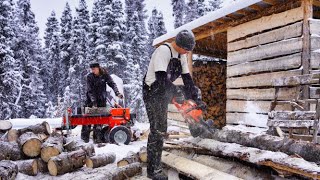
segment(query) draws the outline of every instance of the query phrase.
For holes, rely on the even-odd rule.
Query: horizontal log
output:
[[[176,170],[180,173],[196,179],[208,180],[211,179],[226,179],[230,180],[237,179],[241,179],[236,177],[217,170],[204,165],[193,161],[173,154],[165,151],[163,151],[162,154],[162,162],[166,165]]]
[[[302,35],[302,22],[298,22],[293,24],[277,29],[266,32],[247,38],[243,40],[228,43],[228,51],[230,52],[246,48],[248,48],[256,46],[274,42],[292,38],[297,37],[301,37]]]
[[[313,69],[320,69],[320,52],[311,52],[310,67]]]
[[[228,100],[227,103],[227,112],[240,112],[259,113],[267,113],[270,111],[271,101],[250,101],[232,100]],[[280,111],[281,110],[290,110],[292,109],[290,104],[283,104],[285,105],[280,105],[276,106],[276,110]]]
[[[285,172],[303,176],[305,177],[320,179],[320,167],[313,163],[307,161],[301,158],[293,157],[281,152],[276,152],[258,149],[259,148],[246,147],[238,144],[230,143],[225,143],[210,139],[193,139],[191,140],[186,140],[186,143],[190,143],[196,146],[208,149],[217,156],[220,156],[234,158],[251,163],[258,165],[268,166],[277,170],[285,171]]]
[[[248,35],[256,33],[261,32],[278,27],[284,26],[291,23],[299,21],[303,19],[303,11],[302,6],[298,8],[292,9],[281,13],[275,14],[269,16],[265,16],[255,20],[247,22],[229,29],[228,30],[228,42],[230,42],[240,38],[248,36]]]
[[[302,52],[302,38],[298,37],[300,38],[295,38],[281,41],[259,46],[228,53],[227,64],[229,66],[254,61],[281,56],[287,55],[295,53]]]
[[[314,84],[319,82],[319,80],[320,74],[306,74],[308,75],[303,75],[287,77],[284,77],[276,79],[273,80],[273,85],[276,86],[290,86],[305,85]]]
[[[310,98],[315,99],[316,99],[320,98],[320,87],[310,87]]]
[[[12,128],[12,123],[10,121],[4,120],[0,120],[0,133],[6,133],[8,131]]]
[[[275,94],[275,88],[271,88],[267,89],[227,89],[227,99],[231,99],[246,100],[274,100]],[[295,88],[280,88],[279,91],[278,96],[278,100],[289,100],[294,99],[297,95],[297,89]]]
[[[301,70],[292,70],[290,71],[284,71],[269,73],[260,74],[256,75],[247,76],[232,78],[228,78],[227,81],[227,88],[237,88],[256,87],[274,87],[273,81],[276,79],[278,79],[284,77],[290,77],[294,76],[301,75]]]
[[[311,36],[311,51],[319,51],[320,47],[320,36],[316,35],[318,36]]]
[[[267,123],[268,115],[259,114],[253,113],[226,113],[226,123],[229,124],[239,124],[252,126],[261,127],[267,127]]]
[[[268,114],[270,119],[287,120],[314,120],[316,116],[316,112],[314,111],[273,111],[269,113]]]
[[[272,119],[267,122],[267,126],[272,127],[277,127],[294,128],[309,128],[313,126],[314,122],[314,120],[282,120]]]
[[[320,35],[320,21],[315,19],[311,19],[313,20],[309,20],[310,26],[310,34],[313,34]]]
[[[228,67],[227,76],[227,77],[231,77],[235,76],[244,75],[262,72],[271,72],[283,70],[298,69],[301,65],[301,53],[291,55],[282,57],[269,60],[265,60],[252,62],[243,64],[240,64]]]

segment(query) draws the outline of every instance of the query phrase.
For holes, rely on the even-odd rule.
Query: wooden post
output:
[[[187,56],[188,60],[186,61],[188,61],[188,65],[191,77],[193,73],[192,74],[193,68],[193,64],[192,66],[193,62],[193,58],[192,60],[193,53],[191,51]]]
[[[309,19],[313,17],[313,10],[312,6],[313,0],[303,0],[302,3],[302,7],[304,12],[303,25],[303,47],[302,58],[303,74],[309,74],[310,69],[311,49],[311,37],[310,32]],[[302,95],[303,99],[309,99],[309,87],[308,85],[304,85],[303,88],[303,93]],[[309,103],[305,103],[304,108],[305,110],[309,110],[311,108],[310,107]]]

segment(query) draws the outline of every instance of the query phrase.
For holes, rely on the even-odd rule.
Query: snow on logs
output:
[[[131,152],[133,151],[128,152],[127,156],[122,159],[121,160],[117,162],[117,166],[120,167],[126,166],[130,164],[132,164],[138,162],[146,163],[147,161],[147,151],[146,147],[141,147],[139,152],[137,153]]]
[[[285,172],[289,174],[294,174],[310,178],[320,179],[320,168],[317,164],[313,163],[307,161],[302,158],[295,156],[290,156],[284,153],[280,152],[276,152],[263,150],[255,148],[247,147],[238,144],[232,143],[225,143],[221,142],[211,139],[206,139],[196,138],[194,139],[185,141],[186,143],[209,150],[210,154],[216,156],[221,157],[225,157],[234,158],[251,163],[258,165],[262,165],[270,167],[276,170],[276,171]]]
[[[26,160],[14,161],[14,162],[18,167],[18,171],[21,173],[31,176],[36,176],[38,173],[38,161],[35,159],[29,159],[31,160]]]
[[[59,155],[62,151],[63,153],[63,136],[59,134],[55,133],[55,134],[50,136],[42,145],[41,150],[41,158],[46,162],[48,162],[51,157]]]
[[[0,161],[0,179],[3,180],[1,179],[5,180],[8,179],[12,180],[10,179],[15,179],[18,173],[18,167],[13,161],[3,160],[5,161]]]
[[[115,153],[109,153],[105,154],[100,154],[92,157],[88,157],[86,160],[86,167],[91,168],[97,168],[103,166],[105,166],[114,162],[115,162],[116,157]]]
[[[18,143],[22,150],[23,154],[27,156],[28,157],[37,157],[39,154],[40,156],[41,149],[41,145],[42,143],[39,137],[37,136],[32,132],[26,132],[19,137],[18,142]]]
[[[12,127],[12,123],[10,121],[4,120],[0,120],[0,134],[3,134],[10,130]]]
[[[0,156],[0,160],[18,160],[22,159],[22,154],[19,146],[18,143],[14,142],[6,142],[2,141],[1,143],[0,141],[0,149],[1,151]]]

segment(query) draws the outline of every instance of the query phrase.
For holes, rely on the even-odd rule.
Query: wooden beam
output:
[[[320,1],[313,0],[313,5],[316,6],[320,7]]]
[[[249,101],[233,100],[229,100],[228,99],[226,108],[227,112],[237,112],[256,113],[267,113],[270,111],[271,101]],[[292,109],[290,104],[282,104],[284,105],[280,105],[276,106],[276,110],[279,111],[288,111]]]
[[[249,12],[242,9],[243,10],[239,10],[234,13],[242,15],[247,16],[245,15],[249,14]]]
[[[263,8],[256,4],[249,6],[249,8],[257,11],[261,11]]]
[[[230,26],[227,25],[224,25],[220,26],[216,28],[211,28],[195,34],[196,38],[197,41],[208,37],[218,33],[225,32],[226,32],[228,27]]]
[[[278,3],[276,0],[264,0],[262,1],[268,4],[273,5],[274,5]]]
[[[303,37],[302,41],[303,45],[302,52],[302,58],[303,74],[309,74],[310,69],[311,49],[311,42],[310,38],[311,38],[310,32],[309,19],[311,19],[313,17],[312,10],[313,12],[312,4],[313,0],[304,0],[302,1],[303,15],[304,13],[303,20]],[[304,99],[308,99],[310,95],[309,90],[309,86],[307,85],[306,84],[303,88],[302,98]],[[304,108],[305,110],[309,110],[309,103],[304,104]]]

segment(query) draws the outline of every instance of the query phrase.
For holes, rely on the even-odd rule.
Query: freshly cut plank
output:
[[[246,112],[263,113],[267,113],[270,111],[271,101],[250,101],[232,100],[228,100],[227,103],[227,112]],[[280,105],[276,106],[276,110],[283,110],[283,111],[292,109],[290,104],[286,104],[284,105]]]
[[[227,99],[240,100],[274,100],[275,94],[275,88],[270,88],[268,89],[227,89]],[[295,88],[280,88],[279,91],[278,96],[278,100],[291,100],[297,97],[297,89]]]
[[[166,165],[189,177],[196,179],[206,180],[213,179],[219,179],[237,180],[241,179],[217,170],[204,165],[188,159],[181,157],[165,151],[163,151],[162,154],[162,162]]]
[[[40,139],[34,133],[30,132],[26,132],[19,137],[18,141],[20,148],[21,146],[22,151],[26,156],[31,157],[35,157],[39,155],[41,150],[41,145],[42,143]]]
[[[247,147],[238,144],[230,143],[225,143],[210,139],[202,139],[198,138],[198,139],[189,140],[185,141],[199,147],[205,148],[209,150],[217,156],[221,156],[239,159],[240,160],[255,164],[268,166],[272,168],[294,174],[299,175],[310,178],[314,178],[319,179],[320,177],[320,167],[313,163],[311,163],[303,159],[304,158],[291,157],[285,153],[279,152],[268,151],[255,148]]]
[[[31,160],[24,160],[16,161],[13,163],[17,164],[19,172],[30,176],[36,176],[38,173],[38,165],[37,160],[33,159],[29,159]]]
[[[267,16],[245,23],[229,29],[228,32],[228,42],[230,42],[245,36],[270,29],[283,26],[292,23],[299,21],[303,19],[303,11],[302,7],[298,7],[300,8],[297,8],[280,13]]]
[[[235,51],[241,49],[253,47],[255,46],[269,43],[279,41],[296,37],[301,37],[302,35],[302,22],[298,22],[291,25],[285,26],[281,28],[273,30],[250,37],[243,40],[228,43],[228,51],[230,52]]]
[[[48,163],[48,167],[50,175],[55,176],[63,174],[74,171],[82,167],[83,167],[86,157],[86,153],[83,149],[75,151],[68,153],[62,153],[57,156],[50,158],[50,159]]]
[[[272,119],[268,121],[267,126],[277,127],[294,128],[308,128],[313,127],[314,123],[314,120],[282,120]]]
[[[4,161],[0,161],[0,179],[3,180],[12,180],[16,179],[16,177],[18,173],[18,167],[13,161],[3,160]]]
[[[13,142],[0,142],[0,152],[1,150],[0,156],[0,160],[14,160],[14,161],[22,159],[22,153],[18,144],[19,143]]]
[[[254,47],[233,52],[228,53],[228,58],[227,65],[230,66],[237,64],[245,63],[274,57],[287,55],[295,53],[302,52],[302,38],[298,37],[300,38],[294,38],[278,42],[268,44]]]
[[[310,31],[311,35],[319,35],[320,37],[320,21],[315,19],[311,19],[313,20],[309,20],[310,26]]]
[[[260,74],[256,75],[246,76],[234,78],[228,78],[227,81],[227,88],[237,88],[256,87],[272,87],[274,86],[273,82],[276,78],[277,79],[284,77],[289,77],[294,76],[301,75],[301,70],[293,70],[289,71],[284,71],[269,73]]]
[[[282,57],[269,60],[265,60],[252,62],[243,64],[240,64],[228,67],[227,76],[227,77],[231,77],[235,76],[244,75],[262,72],[271,72],[283,70],[298,69],[301,65],[301,53],[291,55]]]
[[[33,132],[35,134],[41,134],[43,133],[49,135],[51,134],[51,130],[50,125],[46,122],[45,121],[40,124],[38,124],[26,127],[26,128],[19,129],[18,132],[18,136],[19,136],[27,132]]]
[[[167,115],[168,119],[171,119],[182,122],[185,122],[185,120],[182,116],[181,113],[175,112],[168,112]]]
[[[86,167],[92,168],[96,168],[107,165],[107,164],[111,164],[111,163],[115,162],[116,157],[115,153],[109,153],[105,154],[102,154],[96,155],[92,157],[88,157],[86,160]]]
[[[311,52],[311,54],[310,67],[313,69],[320,69],[320,51],[318,52]]]
[[[46,162],[48,162],[51,157],[56,156],[63,152],[63,136],[58,134],[56,134],[51,136],[42,144],[41,149],[41,158]]]
[[[0,120],[0,133],[6,133],[8,131],[12,128],[12,123],[10,121],[4,120]]]
[[[267,125],[268,115],[259,114],[253,113],[227,113],[226,116],[226,123],[229,124],[240,124],[252,126],[261,127],[267,127]]]

